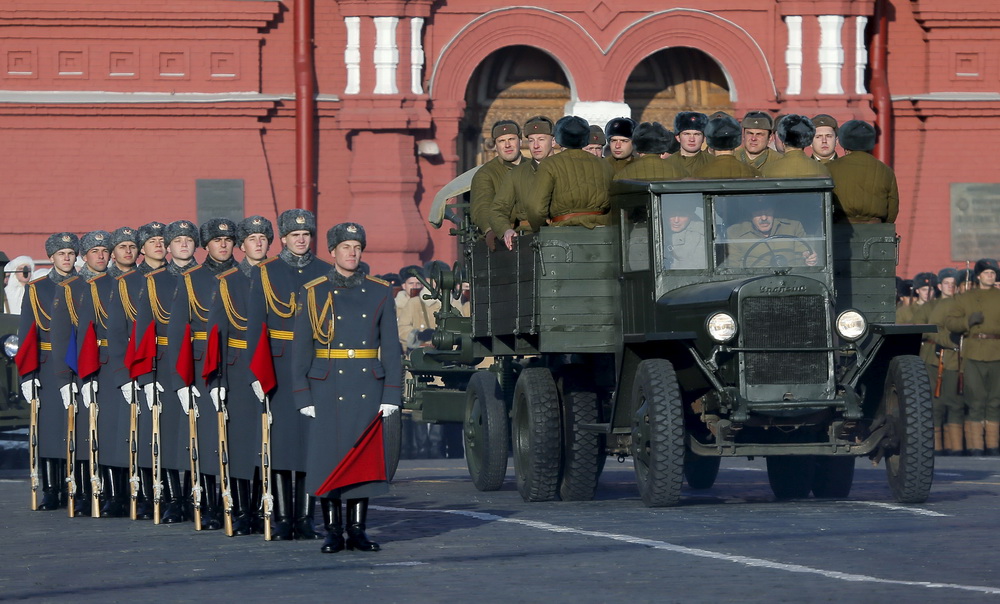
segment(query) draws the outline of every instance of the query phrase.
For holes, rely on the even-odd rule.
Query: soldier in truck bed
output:
[[[899,196],[895,174],[891,168],[871,155],[876,141],[876,133],[874,127],[864,121],[852,120],[845,123],[840,129],[840,141],[847,154],[827,164],[834,181],[835,220],[841,222],[864,223],[894,223],[899,211]]]
[[[498,156],[482,165],[472,178],[470,189],[470,213],[472,221],[486,237],[488,246],[494,250],[496,240],[502,233],[493,233],[488,220],[489,209],[504,177],[523,159],[520,150],[521,131],[518,124],[509,120],[499,120],[492,126],[491,133]]]

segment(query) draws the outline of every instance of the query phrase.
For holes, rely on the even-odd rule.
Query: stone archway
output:
[[[629,77],[624,92],[625,101],[632,110],[632,117],[638,121],[658,121],[672,129],[673,119],[679,111],[698,111],[709,115],[719,110],[733,113],[728,82],[720,66],[708,55],[696,49],[682,47],[662,50],[647,57],[637,65]]]

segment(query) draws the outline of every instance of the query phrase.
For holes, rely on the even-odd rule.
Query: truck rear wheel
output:
[[[688,486],[694,489],[708,489],[712,487],[718,475],[721,461],[721,457],[705,456],[698,455],[686,449],[684,461],[684,475]]]
[[[601,469],[600,463],[603,453],[602,438],[599,433],[580,429],[580,424],[591,424],[599,422],[598,398],[593,380],[585,368],[577,366],[569,366],[563,369],[559,384],[559,390],[562,414],[563,454],[559,485],[560,498],[565,501],[588,501],[594,498]]]
[[[810,455],[801,455],[797,456],[767,456],[766,461],[768,478],[774,496],[779,500],[804,498],[808,496],[813,486],[815,471],[815,457]]]
[[[844,498],[849,495],[852,487],[856,462],[856,458],[852,456],[848,457],[838,456],[815,456],[815,473],[812,488],[813,495],[818,498]]]
[[[898,443],[885,458],[889,486],[894,498],[900,503],[923,503],[928,498],[933,478],[934,459],[933,446],[933,423],[931,394],[928,376],[922,360],[916,356],[897,356],[891,360],[886,381],[883,402],[890,433]]]
[[[523,369],[515,386],[512,421],[512,437],[514,448],[514,462],[518,491],[525,501],[534,502],[556,500],[558,492],[561,451],[559,397],[551,372],[546,368],[538,367]]]
[[[638,364],[633,391],[632,448],[637,485],[643,501],[648,507],[662,507],[675,505],[680,501],[685,453],[685,432],[682,402],[674,368],[670,362],[662,359],[647,359]]]
[[[470,476],[476,488],[481,491],[494,491],[500,489],[505,479],[508,461],[509,424],[502,391],[495,375],[488,371],[477,371],[468,383],[464,428],[465,453]]]

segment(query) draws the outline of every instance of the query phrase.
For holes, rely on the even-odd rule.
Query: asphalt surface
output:
[[[334,600],[338,602],[847,602],[1000,602],[1000,576],[997,572],[998,498],[1000,491],[1000,458],[938,458],[934,488],[926,505],[895,505],[890,495],[883,470],[859,459],[852,496],[844,500],[774,501],[762,460],[725,459],[715,487],[702,491],[686,490],[680,507],[648,510],[638,497],[630,464],[609,460],[594,502],[524,503],[516,492],[512,468],[501,491],[480,493],[469,483],[464,460],[403,460],[389,496],[373,501],[368,535],[383,546],[381,553],[320,554],[318,541],[265,543],[260,535],[230,538],[219,532],[194,532],[192,524],[168,526],[124,519],[68,518],[64,512],[30,512],[27,473],[22,469],[0,469],[0,520],[5,558],[0,579],[0,600],[22,601],[123,602],[199,601],[206,602],[254,602]]]

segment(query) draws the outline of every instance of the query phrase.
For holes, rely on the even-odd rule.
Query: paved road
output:
[[[926,505],[901,507],[892,503],[882,470],[861,459],[850,499],[774,502],[762,460],[725,460],[716,486],[706,491],[686,491],[681,507],[651,510],[644,507],[636,494],[631,465],[609,461],[595,502],[524,504],[514,488],[512,473],[501,491],[481,494],[469,484],[463,460],[403,461],[391,494],[374,502],[369,535],[383,544],[382,553],[319,554],[319,542],[265,543],[259,536],[228,538],[218,532],[195,532],[190,524],[169,527],[118,519],[67,518],[64,512],[29,512],[25,471],[0,470],[0,506],[5,560],[0,578],[0,600],[139,602],[194,600],[205,602],[314,601],[320,598],[342,602],[790,602],[1000,602],[997,555],[1000,458],[938,458],[935,486]]]

